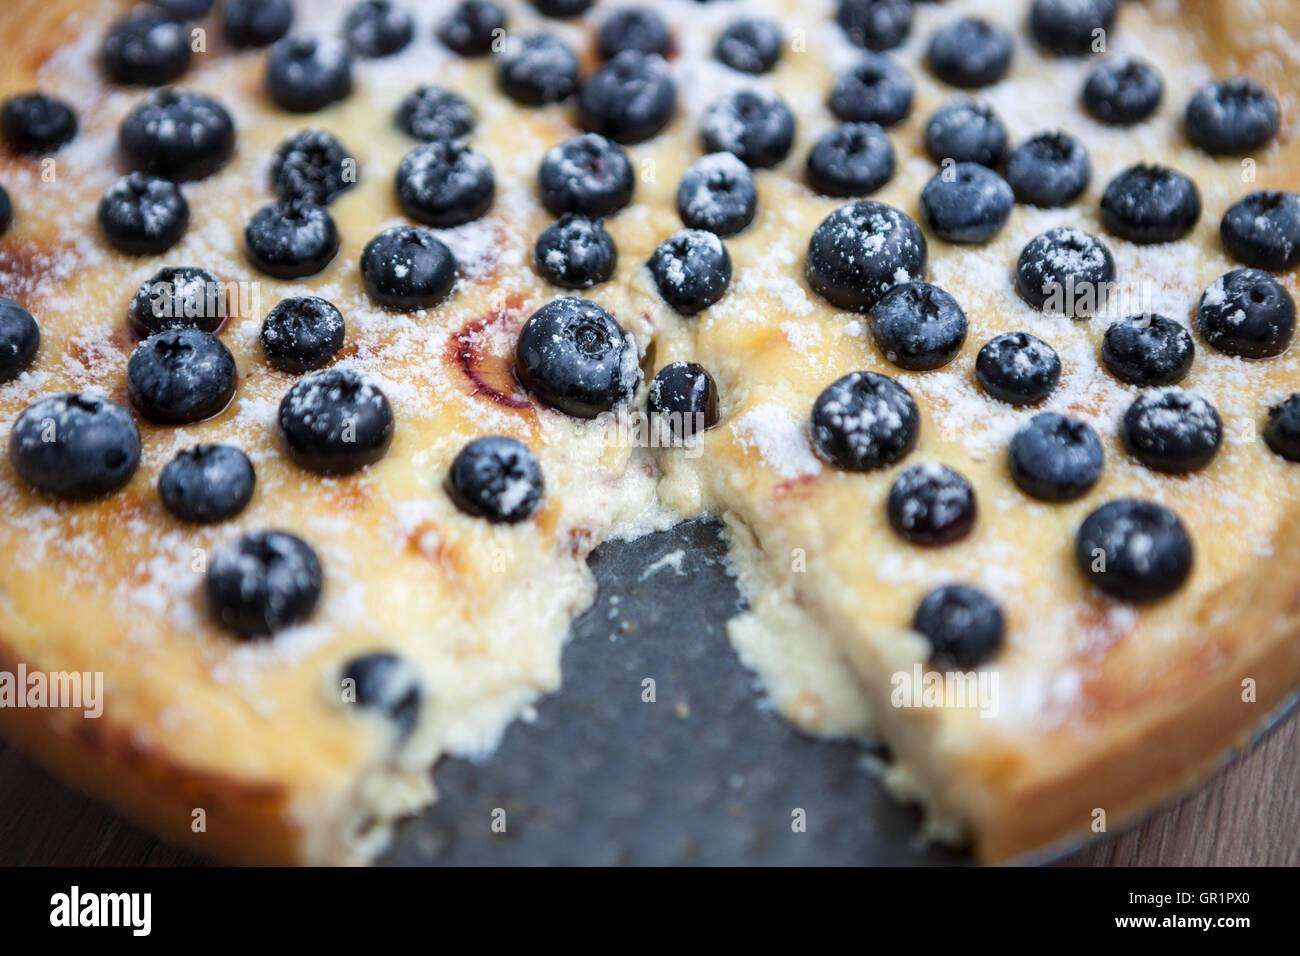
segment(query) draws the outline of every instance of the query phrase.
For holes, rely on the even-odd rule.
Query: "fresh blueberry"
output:
[[[0,130],[9,149],[17,153],[36,155],[52,153],[73,139],[78,132],[78,122],[75,113],[65,102],[39,92],[13,95],[5,100],[0,113]]]
[[[476,125],[476,116],[467,101],[457,93],[440,87],[421,86],[403,98],[396,114],[396,125],[413,138],[426,142],[441,140],[459,140],[469,135]]]
[[[1091,164],[1087,151],[1081,142],[1068,134],[1058,131],[1038,135],[1013,149],[1006,159],[1004,170],[1006,179],[1013,189],[1019,201],[1041,207],[1055,207],[1067,205],[1075,200],[1087,187],[1091,178]]]
[[[224,344],[212,334],[193,328],[177,328],[163,331],[141,342],[131,355],[127,368],[128,390],[134,406],[147,419],[162,424],[188,424],[212,418],[226,408],[234,394],[236,386],[236,369],[233,357]]]
[[[406,215],[420,222],[440,228],[456,226],[479,218],[489,209],[495,197],[495,176],[488,160],[461,143],[440,140],[413,147],[402,159],[396,175],[396,188],[399,202]]]
[[[1178,388],[1167,388],[1141,394],[1130,406],[1122,420],[1121,433],[1125,446],[1132,455],[1149,468],[1165,473],[1182,474],[1199,470],[1209,464],[1219,449],[1222,437],[1222,424],[1216,411],[1209,402],[1197,394]]]
[[[937,463],[913,465],[901,472],[892,485],[887,499],[886,512],[892,528],[904,539],[914,544],[933,546],[950,544],[967,536],[974,527],[977,511],[974,493],[968,481],[956,471]]]
[[[1127,126],[1141,122],[1155,113],[1163,97],[1163,81],[1157,70],[1145,61],[1135,58],[1119,56],[1101,61],[1089,74],[1082,91],[1081,98],[1085,109],[1095,119],[1108,125]]]
[[[221,328],[230,313],[225,288],[209,271],[195,267],[165,267],[144,283],[134,295],[128,308],[128,325],[135,338],[142,340],[168,329],[193,328],[214,334]]]
[[[907,71],[887,54],[868,54],[855,66],[839,74],[835,80],[829,96],[829,108],[838,119],[851,122],[873,122],[887,128],[901,122],[911,111],[914,92],[914,83]]]
[[[39,327],[32,315],[14,300],[0,296],[0,386],[13,380],[25,371],[33,362],[39,346],[40,338]]]
[[[1,184],[0,186],[0,236],[4,235],[12,225],[13,221],[13,205],[8,193]]]
[[[1100,201],[1101,219],[1105,227],[1114,234],[1138,244],[1151,244],[1175,241],[1190,232],[1200,218],[1201,204],[1198,190],[1191,180],[1182,173],[1163,167],[1140,164],[1118,173],[1106,187]]]
[[[329,133],[321,130],[309,130],[297,134],[281,144],[272,160],[270,176],[272,189],[281,201],[305,200],[321,205],[327,205],[344,192],[358,183],[358,163],[345,147]]]
[[[1102,444],[1095,430],[1084,422],[1053,412],[1043,412],[1033,417],[1012,436],[1008,452],[1010,475],[1020,489],[1035,499],[1051,502],[1062,502],[1076,499],[1087,493],[1098,482],[1104,467],[1104,454]]]
[[[305,199],[267,205],[258,211],[249,222],[245,230],[245,245],[247,258],[260,271],[275,278],[298,278],[318,274],[333,260],[340,246],[340,238],[333,219],[325,208]]]
[[[820,194],[837,197],[857,197],[872,193],[890,180],[895,172],[895,153],[888,137],[880,126],[874,123],[844,123],[822,134],[808,155],[806,174],[809,184]]]
[[[177,181],[203,179],[223,167],[233,154],[235,146],[235,129],[230,115],[222,105],[208,96],[191,91],[169,88],[153,92],[123,120],[119,133],[119,142],[124,154],[134,168]]]
[[[618,211],[630,202],[634,187],[633,169],[625,151],[599,134],[589,133],[572,137],[547,151],[539,168],[539,190],[544,206],[557,216],[570,212],[592,217],[602,217]]]
[[[681,314],[692,315],[716,303],[726,291],[732,276],[732,263],[725,246],[717,235],[706,230],[684,229],[663,241],[651,256],[648,264],[660,294],[671,307]]]
[[[735,70],[750,74],[759,74],[769,72],[779,60],[783,43],[783,37],[780,25],[771,19],[755,17],[742,17],[729,24],[718,38],[714,48],[714,54],[718,60]]]
[[[1167,317],[1154,314],[1139,314],[1115,321],[1104,334],[1101,352],[1103,364],[1117,378],[1124,382],[1145,386],[1167,386],[1182,380],[1191,369],[1194,358],[1194,345],[1191,335],[1183,325]]]
[[[342,314],[331,302],[315,296],[301,296],[282,300],[274,306],[264,319],[260,335],[260,345],[270,365],[279,370],[295,374],[317,370],[332,361],[344,343],[345,323]]]
[[[387,308],[408,311],[432,308],[446,299],[455,284],[458,268],[454,255],[444,243],[427,230],[398,225],[382,232],[368,242],[361,256],[361,274],[368,293],[374,301]]]
[[[676,109],[677,96],[675,83],[662,57],[626,49],[614,56],[583,82],[578,97],[580,122],[584,128],[620,143],[638,143],[653,137],[666,126]]]
[[[303,469],[321,474],[336,475],[354,473],[382,459],[392,443],[395,428],[391,407],[381,388],[352,370],[332,368],[310,373],[293,385],[283,398],[278,411],[279,430],[289,457]]]
[[[347,45],[340,39],[330,36],[290,36],[277,41],[270,47],[265,78],[266,91],[273,102],[283,110],[302,113],[314,112],[349,97],[353,87],[351,59]]]
[[[519,440],[508,437],[492,436],[477,439],[464,447],[451,464],[446,487],[450,498],[459,509],[470,515],[483,518],[492,523],[518,523],[532,516],[540,504],[544,491],[544,482],[539,463],[530,449]]]
[[[694,439],[699,434],[715,425],[719,420],[717,387],[714,380],[704,367],[696,363],[677,361],[662,368],[651,381],[647,397],[647,411],[652,420],[666,426],[675,440],[680,442]]]
[[[595,0],[532,0],[533,4],[543,15],[556,18],[569,18],[577,16],[587,11],[593,4]]]
[[[1267,414],[1267,420],[1262,436],[1270,449],[1287,460],[1300,463],[1300,393],[1294,393],[1284,401],[1270,408]]]
[[[537,106],[564,100],[578,90],[579,61],[567,43],[550,34],[531,34],[523,37],[507,36],[497,57],[497,79],[502,91],[513,100],[524,105]]]
[[[924,282],[909,282],[893,286],[877,302],[872,313],[871,328],[874,340],[886,359],[901,368],[912,371],[932,370],[948,363],[958,354],[966,338],[967,322],[963,311],[951,295],[937,286]]]
[[[891,378],[869,371],[852,372],[835,381],[820,393],[811,412],[810,433],[814,449],[820,457],[835,467],[849,471],[868,471],[887,467],[899,461],[916,446],[921,419],[916,403],[906,388]]]
[[[601,220],[566,212],[557,222],[549,226],[539,235],[534,248],[534,264],[537,271],[548,282],[566,289],[585,289],[612,278],[617,259],[617,251],[613,239],[605,229]]]
[[[974,670],[993,659],[1003,646],[1005,628],[1003,614],[994,600],[981,591],[965,585],[948,584],[929,592],[917,608],[912,624],[913,629],[927,638],[930,645],[930,662],[938,666]]]
[[[42,398],[25,409],[17,419],[10,434],[9,451],[12,465],[19,476],[30,485],[55,497],[73,500],[89,500],[109,495],[126,485],[138,466],[141,454],[140,436],[134,418],[126,409],[104,398],[84,393],[66,393]]]
[[[1094,52],[1094,44],[1105,39],[1114,24],[1118,10],[1118,0],[1034,0],[1030,15],[1030,30],[1036,42],[1048,52],[1064,55],[1084,55]]]
[[[398,53],[410,44],[414,35],[414,24],[409,12],[388,0],[364,0],[351,8],[344,20],[343,31],[350,47],[356,55],[366,58],[382,58]]]
[[[423,699],[422,685],[418,672],[410,663],[392,653],[376,652],[354,658],[345,665],[340,674],[342,681],[350,683],[352,694],[344,699],[367,711],[375,712],[391,725],[399,742],[409,736],[418,721]]]
[[[578,298],[561,298],[548,303],[533,313],[522,329],[516,348],[516,371],[525,387],[547,405],[574,417],[591,419],[631,399],[639,378],[635,343],[610,314],[594,302]]]
[[[158,254],[170,248],[185,234],[189,221],[189,207],[177,185],[170,180],[136,171],[120,179],[104,193],[98,208],[98,222],[108,243],[117,250],[131,254]]]
[[[1274,138],[1280,125],[1280,107],[1273,95],[1253,81],[1243,76],[1231,79],[1214,81],[1201,88],[1187,104],[1184,123],[1188,138],[1196,145],[1207,152],[1218,155],[1242,155],[1258,149]]]
[[[179,78],[189,67],[192,54],[189,34],[186,26],[155,13],[132,13],[112,25],[101,49],[101,61],[110,81],[126,85],[159,86]]]
[[[961,162],[945,168],[929,180],[921,194],[922,221],[940,238],[955,243],[981,243],[989,241],[1004,227],[1013,209],[1015,199],[1012,189],[1002,177],[987,167],[977,163]]]
[[[1224,247],[1230,256],[1250,267],[1278,272],[1293,268],[1300,263],[1300,196],[1293,192],[1267,190],[1250,193],[1228,209],[1220,223],[1220,236]]]
[[[1022,249],[1016,269],[1015,284],[1018,292],[1025,301],[1039,310],[1085,319],[1101,310],[1107,298],[1108,286],[1115,280],[1115,265],[1110,251],[1100,239],[1074,227],[1056,227],[1035,237]]]
[[[1001,163],[1007,151],[1008,135],[1003,123],[987,104],[963,100],[955,100],[947,103],[936,111],[927,124],[924,135],[925,148],[935,163],[942,163],[946,160],[957,162],[975,162],[993,168]]]
[[[1288,291],[1268,273],[1255,269],[1244,268],[1232,271],[1216,280],[1202,295],[1197,308],[1197,324],[1202,337],[1214,348],[1227,354],[1252,359],[1261,359],[1279,355],[1287,349],[1293,337],[1296,321],[1295,303]]]
[[[151,5],[167,16],[182,22],[203,19],[212,9],[216,0],[150,0]]]
[[[850,41],[857,46],[872,50],[886,50],[899,46],[909,33],[913,15],[911,0],[839,0],[836,16],[836,20]]]
[[[707,152],[730,151],[751,167],[766,168],[776,165],[788,155],[794,140],[795,120],[792,112],[780,97],[768,90],[748,89],[727,95],[713,102],[705,112],[701,122],[701,135]]]
[[[597,52],[601,59],[610,59],[622,51],[631,49],[648,54],[667,55],[672,45],[669,29],[662,16],[650,6],[619,8],[607,16],[602,23],[597,38]]]
[[[977,379],[985,392],[997,400],[1016,406],[1030,405],[1042,401],[1057,387],[1061,373],[1061,363],[1055,350],[1046,342],[1025,332],[1007,332],[989,340],[980,350],[977,356],[975,370]]]
[[[1191,540],[1179,517],[1167,508],[1154,502],[1132,499],[1119,499],[1100,506],[1083,521],[1077,534],[1075,551],[1076,563],[1085,576],[1104,593],[1129,602],[1146,603],[1165,597],[1181,587],[1191,572],[1194,560]]]
[[[928,64],[935,76],[944,82],[957,87],[971,88],[988,86],[1001,80],[1009,68],[1013,51],[1011,35],[1002,27],[974,17],[967,17],[954,20],[940,27],[932,36],[927,54]]]
[[[160,498],[169,512],[182,521],[198,523],[217,523],[236,516],[247,506],[252,497],[255,484],[255,469],[246,454],[234,446],[218,444],[203,444],[181,451],[161,470],[158,483]]]
[[[221,10],[223,31],[227,41],[236,47],[266,47],[279,40],[289,32],[294,19],[294,9],[291,0],[223,0]]]
[[[911,218],[897,208],[870,200],[861,200],[842,207],[823,220],[811,237],[805,260],[805,275],[812,289],[839,309],[869,312],[882,295],[896,284],[925,278],[927,245],[921,230]]]
[[[239,638],[265,638],[307,619],[318,604],[323,586],[323,573],[318,557],[308,544],[294,535],[276,531],[264,531],[245,535],[222,546],[214,554],[207,573],[205,592],[210,613],[227,630]]]
[[[503,8],[493,0],[464,0],[455,6],[447,16],[440,21],[436,29],[437,38],[446,46],[462,56],[482,56],[492,52],[494,43],[505,34],[506,14]]]
[[[684,173],[676,195],[677,210],[687,228],[707,230],[723,237],[737,234],[751,223],[756,212],[758,196],[752,172],[735,154],[726,151],[707,155],[698,160]]]

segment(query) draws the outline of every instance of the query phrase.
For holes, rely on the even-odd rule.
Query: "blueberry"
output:
[[[952,584],[942,586],[928,593],[918,606],[911,627],[927,638],[930,646],[930,662],[938,666],[973,670],[994,659],[1003,645],[1005,628],[1003,614],[994,600],[979,590],[965,585]]]
[[[189,221],[189,207],[179,188],[170,180],[134,171],[120,179],[104,193],[98,208],[98,222],[107,241],[114,249],[131,254],[158,254],[170,248],[185,234]]]
[[[1086,318],[1101,310],[1108,298],[1108,288],[1115,278],[1114,260],[1109,250],[1101,240],[1074,227],[1057,227],[1037,236],[1026,244],[1019,257],[1015,277],[1016,290],[1026,302],[1039,310],[1068,315],[1073,318]]]
[[[795,119],[789,108],[779,96],[766,90],[753,89],[738,91],[714,101],[705,112],[701,122],[702,139],[707,152],[729,151],[752,167],[765,168],[773,166],[785,159],[792,147],[795,130]]]
[[[1024,493],[1036,499],[1049,502],[1062,502],[1076,499],[1087,493],[1098,481],[1104,468],[1104,451],[1095,429],[1083,422],[1054,412],[1043,412],[1033,417],[1013,435],[1008,452],[1009,469],[1013,480]]]
[[[968,481],[952,469],[937,463],[925,463],[906,468],[894,481],[887,499],[886,510],[892,529],[904,539],[914,544],[933,546],[950,544],[967,536],[975,525],[977,510],[974,493]]]
[[[319,560],[311,547],[297,536],[277,531],[264,531],[245,535],[222,546],[213,556],[206,578],[206,599],[210,612],[225,629],[240,638],[264,638],[307,619],[318,604],[323,586],[323,574]]]
[[[981,243],[989,241],[1004,227],[1014,207],[1014,194],[1007,182],[994,171],[978,163],[962,162],[945,168],[929,180],[921,194],[922,221],[940,238],[955,243]]]
[[[409,45],[414,35],[414,24],[409,12],[388,0],[364,0],[350,9],[344,20],[343,31],[350,47],[357,56],[368,58],[382,58],[399,52]]]
[[[453,462],[448,475],[447,491],[454,504],[467,514],[485,519],[492,523],[518,523],[532,516],[539,506],[545,488],[539,462],[526,445],[514,438],[493,436],[475,440],[462,449]]]
[[[1290,293],[1268,273],[1243,267],[1218,278],[1203,294],[1197,306],[1197,325],[1202,336],[1212,347],[1227,354],[1252,359],[1261,359],[1279,355],[1287,349],[1293,337],[1296,321],[1296,308]]]
[[[1099,122],[1119,126],[1127,126],[1141,122],[1155,113],[1163,97],[1163,81],[1157,70],[1145,61],[1129,57],[1118,56],[1104,60],[1090,72],[1082,90],[1081,98],[1085,110]]]
[[[479,218],[489,209],[495,197],[495,179],[491,165],[484,157],[458,142],[441,140],[414,146],[403,158],[396,173],[396,189],[399,202],[406,215],[423,223],[441,228],[456,226]]]
[[[581,86],[578,102],[580,122],[585,129],[601,134],[619,143],[638,143],[653,137],[663,129],[672,117],[677,105],[677,95],[674,80],[661,56],[626,49],[616,55],[593,73]]]
[[[572,49],[563,40],[548,34],[534,34],[521,37],[507,36],[497,57],[497,79],[502,91],[508,96],[523,105],[538,106],[566,99],[578,90],[579,63]]]
[[[1267,420],[1262,436],[1271,450],[1289,461],[1300,462],[1300,393],[1294,393],[1284,401],[1270,408],[1267,414]]]
[[[707,155],[698,160],[684,173],[676,195],[677,210],[687,228],[707,230],[721,236],[730,236],[739,233],[751,223],[756,212],[758,196],[752,172],[734,153],[720,152]]]
[[[73,139],[78,132],[78,122],[75,113],[65,102],[39,92],[13,95],[5,100],[0,113],[0,130],[9,149],[17,153],[36,155],[52,153]]]
[[[287,201],[298,199],[305,200],[321,205],[327,205],[344,192],[357,184],[358,163],[345,147],[329,133],[321,130],[308,130],[297,134],[282,143],[273,157],[270,172],[272,189],[280,200]]]
[[[446,299],[455,284],[458,268],[454,256],[445,244],[428,231],[412,227],[398,226],[381,232],[366,245],[361,257],[361,276],[371,299],[387,308],[408,311],[432,308]]]
[[[1140,164],[1118,173],[1106,187],[1100,201],[1101,219],[1105,227],[1114,234],[1138,244],[1151,244],[1175,241],[1190,232],[1200,218],[1201,204],[1198,189],[1186,175],[1167,168]]]
[[[476,125],[476,118],[473,110],[465,99],[453,91],[439,87],[421,86],[405,97],[400,104],[395,118],[397,127],[414,138],[426,142],[441,140],[459,140],[469,135]]]
[[[167,329],[139,343],[131,356],[127,368],[128,390],[134,406],[147,419],[162,424],[189,424],[211,418],[226,408],[234,394],[236,386],[236,369],[233,357],[224,344],[212,334],[193,328]]]
[[[974,17],[955,19],[940,27],[932,36],[927,53],[928,65],[935,76],[944,82],[957,87],[970,88],[988,86],[1001,80],[1009,68],[1013,52],[1011,35],[1002,27]]]
[[[169,88],[153,92],[122,121],[118,138],[123,152],[134,168],[177,181],[202,179],[222,168],[233,154],[235,146],[235,129],[230,115],[222,105],[208,96],[191,91]]]
[[[1252,192],[1226,210],[1220,225],[1220,236],[1224,247],[1230,256],[1250,267],[1278,272],[1293,268],[1300,263],[1300,196],[1293,192],[1268,190]]]
[[[561,298],[548,303],[533,313],[522,329],[516,347],[516,368],[518,376],[527,389],[548,406],[578,418],[591,419],[631,399],[639,377],[635,344],[610,314],[594,302],[578,298]]]
[[[852,44],[872,50],[886,50],[899,46],[909,33],[913,14],[911,0],[839,0],[836,16],[837,21]]]
[[[656,374],[649,387],[647,397],[647,412],[651,419],[666,427],[677,442],[690,440],[715,425],[719,419],[717,386],[714,380],[704,367],[696,363],[677,361],[665,366]]]
[[[916,446],[920,424],[919,411],[910,393],[895,380],[873,372],[862,371],[851,373],[835,381],[820,393],[811,412],[810,433],[814,449],[820,457],[835,467],[849,471],[867,471],[888,467],[901,459]]]
[[[726,291],[732,276],[732,263],[724,244],[716,234],[704,230],[686,229],[678,232],[662,242],[651,256],[648,264],[660,294],[671,307],[681,314],[692,315],[716,303]]]
[[[1003,123],[987,104],[955,99],[938,108],[929,121],[924,132],[925,147],[932,159],[939,164],[949,159],[955,162],[975,162],[992,168],[1001,163],[1007,151],[1008,135]]]
[[[101,62],[110,81],[127,85],[159,86],[179,78],[189,67],[192,55],[189,34],[185,26],[157,14],[135,13],[115,22],[110,28],[101,51]]]
[[[1186,134],[1194,144],[1209,153],[1219,155],[1242,155],[1258,149],[1274,138],[1280,125],[1280,107],[1273,95],[1253,81],[1244,77],[1213,81],[1198,90],[1187,105],[1184,122]]]
[[[193,328],[214,334],[221,328],[230,313],[225,288],[210,272],[197,267],[166,267],[156,273],[139,288],[128,307],[128,326],[136,339],[144,339],[168,329]]]
[[[209,13],[215,4],[215,0],[150,0],[152,6],[156,8],[163,14],[179,21],[191,21],[201,19]]]
[[[894,175],[896,162],[893,147],[883,129],[876,123],[844,123],[829,130],[818,139],[809,154],[806,166],[806,176],[811,187],[823,195],[839,197],[854,197],[868,195],[886,184]]]
[[[1087,187],[1091,178],[1091,165],[1087,151],[1081,142],[1068,134],[1058,131],[1038,135],[1018,146],[1007,156],[1004,169],[1005,177],[1019,201],[1041,207],[1055,207],[1067,205],[1075,200]]]
[[[842,207],[823,220],[811,237],[805,260],[805,275],[812,289],[839,309],[869,312],[882,295],[896,284],[924,278],[927,258],[927,245],[921,230],[911,218],[896,208],[870,200],[861,200]]]
[[[893,126],[903,120],[911,111],[915,86],[908,72],[889,56],[882,54],[869,54],[855,66],[839,74],[835,80],[829,96],[829,108],[838,119],[851,122],[873,122],[885,127]]]
[[[546,281],[566,289],[584,289],[606,281],[612,277],[617,259],[617,252],[613,239],[605,229],[601,220],[566,212],[557,222],[549,226],[539,235],[534,248],[534,264],[537,271]]]
[[[295,384],[282,399],[278,414],[279,429],[288,455],[299,466],[309,471],[329,475],[350,474],[381,460],[391,445],[394,432],[394,418],[389,402],[379,387],[368,379],[350,370],[332,368],[310,373]]]
[[[634,175],[631,163],[623,149],[598,134],[590,133],[572,137],[547,151],[539,168],[539,192],[544,205],[556,216],[571,212],[592,217],[600,217],[612,214],[630,203],[634,187]]]
[[[333,219],[324,207],[305,200],[295,200],[269,205],[258,211],[249,222],[245,230],[245,244],[248,260],[260,271],[277,279],[298,278],[318,274],[333,260],[339,248],[340,238]]]
[[[1167,388],[1143,393],[1129,407],[1122,420],[1121,433],[1125,446],[1132,455],[1149,468],[1163,473],[1182,474],[1197,471],[1208,465],[1218,451],[1222,437],[1222,425],[1216,410],[1203,397],[1179,388]]]
[[[771,71],[780,57],[783,41],[781,26],[771,19],[755,17],[742,17],[731,22],[718,38],[714,48],[715,57],[732,69],[749,74],[760,74]]]
[[[302,113],[314,112],[349,97],[353,87],[351,61],[347,45],[340,39],[330,36],[290,36],[276,42],[270,47],[265,78],[266,91],[273,102],[284,110]]]
[[[997,400],[1016,406],[1030,405],[1042,401],[1057,387],[1061,373],[1061,364],[1058,355],[1048,343],[1027,333],[1018,331],[1001,334],[990,340],[982,347],[977,356],[975,370],[977,379],[985,392]]]
[[[160,498],[169,512],[182,521],[198,523],[217,523],[236,516],[247,506],[253,494],[255,483],[255,471],[247,455],[234,446],[218,444],[201,444],[180,452],[161,470],[158,483]]]
[[[0,295],[0,385],[10,382],[24,372],[34,361],[40,342],[39,326],[29,312],[12,299]]]
[[[399,741],[406,739],[417,724],[422,706],[423,692],[419,674],[410,663],[392,653],[376,652],[353,658],[342,669],[341,678],[353,691],[344,699],[367,711],[374,711],[391,725]]]
[[[1119,499],[1100,506],[1083,521],[1077,534],[1075,552],[1077,565],[1093,584],[1111,596],[1134,603],[1146,603],[1160,599],[1179,589],[1190,574],[1193,564],[1193,546],[1185,528],[1175,513],[1155,502],[1132,499]]]
[[[131,414],[119,405],[104,398],[84,393],[66,393],[42,398],[25,409],[17,419],[10,434],[9,451],[13,468],[22,479],[37,489],[59,498],[74,500],[88,500],[106,496],[127,485],[140,462],[141,444],[138,429]]]
[[[221,10],[223,32],[228,42],[235,47],[266,47],[279,40],[288,33],[294,19],[294,9],[291,0],[223,0]]]
[[[0,185],[0,236],[4,235],[12,225],[13,221],[13,209],[12,202],[7,191]]]
[[[276,304],[264,319],[260,334],[260,345],[270,365],[279,370],[295,374],[317,370],[332,361],[344,343],[346,329],[343,316],[333,304],[317,296],[303,296],[285,299]]]
[[[1191,335],[1183,325],[1167,317],[1154,314],[1137,314],[1114,322],[1105,333],[1101,350],[1102,363],[1117,378],[1124,382],[1145,386],[1163,386],[1175,384],[1186,376],[1192,367],[1194,356],[1194,345]]]
[[[1106,36],[1114,24],[1118,10],[1118,0],[1034,0],[1030,15],[1030,30],[1037,43],[1049,52],[1064,55],[1084,55],[1094,52],[1094,44],[1100,41],[1104,44]]]
[[[456,5],[439,23],[436,29],[437,38],[446,46],[462,56],[482,56],[492,52],[494,43],[500,38],[505,36],[506,14],[503,8],[493,0],[465,0]]]
[[[668,27],[660,14],[649,6],[619,8],[604,18],[597,35],[597,54],[602,59],[609,59],[625,50],[635,50],[643,53],[664,56],[671,50],[672,42]]]
[[[533,4],[543,15],[556,18],[571,18],[587,11],[593,4],[595,0],[532,0]]]
[[[917,371],[931,370],[947,364],[958,354],[965,340],[967,329],[966,317],[955,299],[943,289],[926,282],[909,282],[893,286],[877,302],[872,313],[871,326],[874,341],[888,361],[906,370]]]

